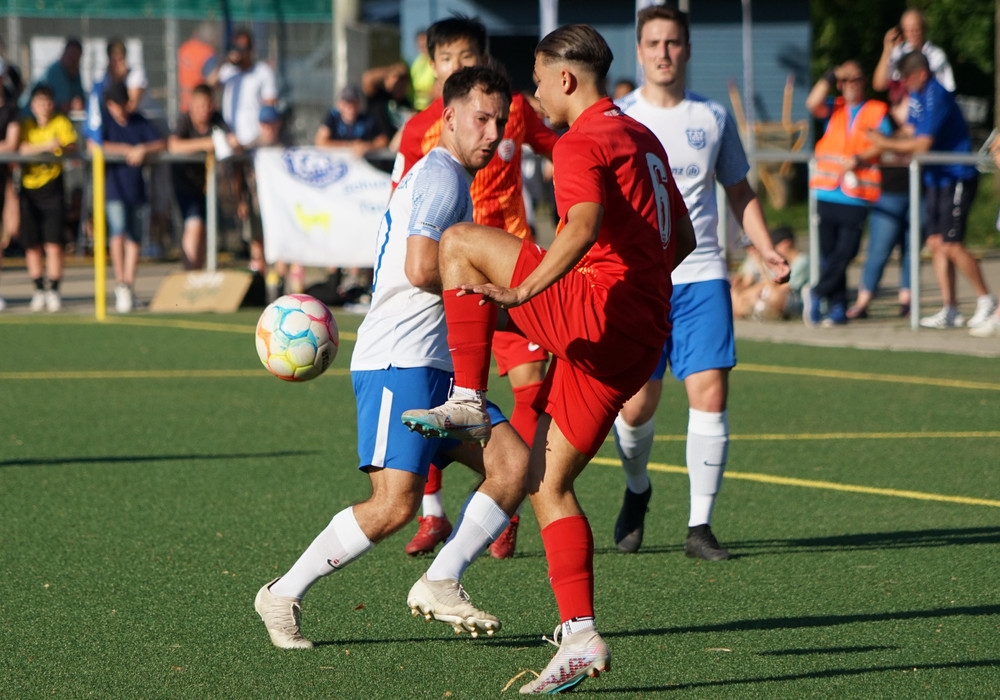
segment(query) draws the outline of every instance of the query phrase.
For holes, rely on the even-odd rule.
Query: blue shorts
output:
[[[106,210],[108,237],[125,236],[134,243],[141,243],[142,237],[141,218],[142,206],[134,206],[119,200],[108,200],[106,204]]]
[[[190,219],[197,219],[204,222],[207,217],[207,212],[205,195],[200,193],[193,193],[187,190],[179,189],[175,187],[175,194],[182,219],[185,222]]]
[[[453,373],[431,368],[399,368],[391,367],[385,370],[352,371],[352,380],[357,406],[359,468],[381,467],[414,473],[426,477],[431,462],[441,468],[453,461],[445,453],[459,445],[459,441],[454,439],[426,438],[416,432],[411,431],[402,423],[401,416],[405,410],[438,406],[447,400]],[[488,403],[488,410],[494,426],[507,420],[496,405]]]
[[[736,357],[731,294],[729,280],[720,279],[674,286],[671,301],[670,321],[672,325],[671,335],[666,343],[659,363],[651,378],[659,380],[663,378],[668,362],[673,376],[682,382],[690,374],[713,369],[730,369],[736,365]]]

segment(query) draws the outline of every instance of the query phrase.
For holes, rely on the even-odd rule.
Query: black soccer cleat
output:
[[[722,547],[712,532],[708,524],[689,527],[684,547],[686,556],[690,558],[697,558],[709,561],[719,561],[729,559],[731,555],[728,550]]]
[[[646,491],[638,495],[626,488],[623,503],[615,525],[614,534],[615,543],[619,551],[625,553],[634,553],[638,551],[642,543],[644,528],[644,521],[651,495],[651,485]]]

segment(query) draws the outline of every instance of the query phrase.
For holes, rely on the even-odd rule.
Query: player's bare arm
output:
[[[766,267],[773,281],[780,284],[787,282],[790,276],[790,267],[787,261],[774,250],[760,203],[748,181],[745,178],[739,182],[725,188],[730,208],[737,220],[741,222],[743,228]]]
[[[579,203],[570,208],[565,218],[566,222],[537,268],[517,287],[512,289],[490,283],[475,285],[459,285],[460,290],[482,294],[484,303],[491,301],[502,308],[511,308],[523,304],[546,289],[571,270],[582,258],[597,240],[604,211],[603,205],[592,203]]]
[[[415,287],[431,293],[440,294],[442,290],[442,284],[438,261],[438,254],[439,246],[438,242],[428,237],[420,235],[412,235],[407,238],[404,268],[405,274],[409,282]]]

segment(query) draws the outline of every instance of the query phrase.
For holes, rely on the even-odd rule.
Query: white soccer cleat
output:
[[[1000,320],[995,316],[991,316],[982,323],[973,328],[969,331],[969,335],[974,337],[987,338],[1000,336]]]
[[[450,438],[465,442],[477,442],[484,447],[490,438],[492,427],[491,419],[486,409],[484,392],[477,391],[472,398],[456,398],[454,389],[445,403],[440,406],[429,409],[414,409],[405,411],[402,415],[402,421],[409,429],[429,438]]]
[[[61,310],[62,306],[62,301],[60,293],[54,290],[49,290],[45,292],[45,309],[49,312],[57,312]]]
[[[471,605],[469,596],[459,582],[454,579],[430,582],[425,573],[412,587],[407,598],[407,603],[413,616],[422,616],[428,621],[435,619],[450,625],[457,635],[468,631],[474,639],[481,633],[491,636],[502,627],[498,618]]]
[[[562,634],[561,624],[555,631],[553,636],[558,642],[559,650],[539,676],[519,689],[519,694],[555,694],[573,688],[588,677],[597,678],[601,672],[608,672],[611,668],[610,650],[596,630],[592,629],[568,635]]]
[[[313,648],[313,643],[302,636],[300,630],[300,620],[301,608],[299,599],[276,596],[270,592],[270,588],[279,578],[275,578],[259,590],[255,599],[254,606],[256,611],[265,625],[274,646],[284,649],[298,649]]]

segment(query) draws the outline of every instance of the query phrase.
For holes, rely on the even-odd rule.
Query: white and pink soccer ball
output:
[[[315,378],[324,372],[336,357],[339,345],[339,331],[334,318],[327,306],[312,296],[304,294],[290,294],[279,298],[265,308],[258,321],[255,333],[256,349],[261,362],[274,376],[287,381],[300,382]]]

